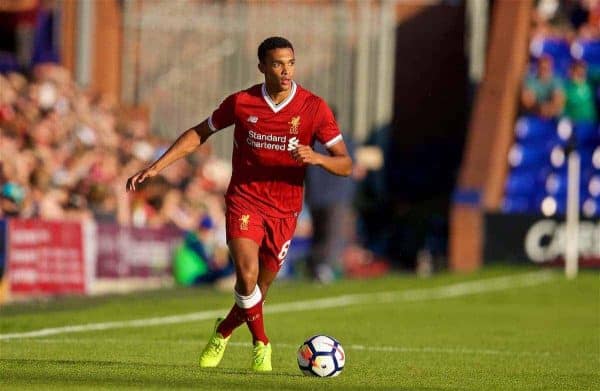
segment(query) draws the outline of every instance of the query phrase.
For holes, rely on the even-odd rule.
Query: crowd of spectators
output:
[[[582,214],[589,218],[600,215],[600,175],[600,137],[598,119],[600,107],[600,0],[581,0],[577,1],[539,0],[535,8],[530,46],[530,58],[521,93],[521,114],[515,126],[515,143],[510,150],[508,159],[511,169],[507,178],[503,210],[510,213],[541,213],[550,216],[566,213],[568,180],[566,158],[567,153],[574,149],[580,158],[580,184],[579,201]]]
[[[0,217],[17,217],[67,220],[71,219],[105,221],[131,226],[158,227],[171,224],[185,230],[194,230],[205,215],[215,221],[214,230],[223,231],[223,195],[230,173],[229,163],[216,158],[212,153],[209,144],[202,147],[188,160],[180,160],[167,169],[157,178],[142,186],[142,192],[125,193],[126,178],[156,158],[171,142],[153,136],[146,116],[140,110],[120,108],[112,98],[77,87],[67,68],[48,63],[35,66],[28,76],[14,72],[0,75],[0,186],[1,190]]]
[[[597,122],[600,103],[600,62],[589,62],[585,60],[596,56],[587,56],[582,52],[581,43],[588,44],[600,41],[600,0],[561,1],[555,0],[539,0],[535,8],[530,50],[531,54],[530,69],[525,79],[521,96],[521,106],[524,113],[549,118],[565,117],[575,122]]]

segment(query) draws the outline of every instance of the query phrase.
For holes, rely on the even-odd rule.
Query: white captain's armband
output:
[[[324,144],[326,148],[330,148],[334,145],[343,140],[343,138],[341,134],[339,134]]]
[[[217,129],[214,125],[212,121],[212,115],[208,117],[207,120],[208,125],[212,133],[214,133],[218,131],[220,129]]]

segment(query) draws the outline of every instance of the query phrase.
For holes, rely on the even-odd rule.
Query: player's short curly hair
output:
[[[264,63],[266,56],[267,52],[270,50],[282,48],[290,48],[293,52],[294,50],[292,43],[287,39],[282,37],[274,36],[275,37],[270,37],[266,39],[259,45],[258,50],[258,58],[260,63]]]

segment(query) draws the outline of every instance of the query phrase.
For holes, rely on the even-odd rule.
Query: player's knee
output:
[[[257,284],[258,276],[258,269],[250,265],[238,264],[236,268],[236,284],[235,288],[238,293],[242,295],[247,295],[253,292]]]
[[[249,272],[245,272],[243,271],[238,273],[235,288],[238,293],[242,295],[250,295],[254,290],[257,284],[256,278],[256,274]]]

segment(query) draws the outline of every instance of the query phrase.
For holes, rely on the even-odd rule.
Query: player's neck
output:
[[[266,90],[272,102],[276,105],[280,104],[282,102],[289,96],[291,92],[291,88],[287,90],[279,90],[270,88],[267,84],[265,84]]]

